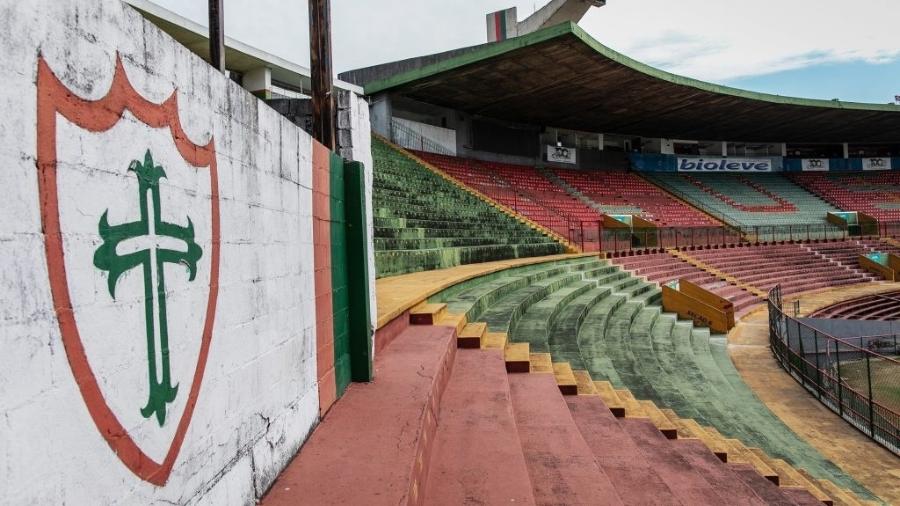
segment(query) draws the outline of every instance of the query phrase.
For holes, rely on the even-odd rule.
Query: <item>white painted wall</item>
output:
[[[364,97],[352,94],[350,106],[352,137],[352,160],[363,163],[365,170],[365,188],[368,252],[368,267],[370,294],[370,321],[373,333],[377,323],[377,313],[375,285],[376,272],[375,265],[373,210],[373,163],[371,147],[372,138],[368,102]],[[373,340],[373,357],[374,355],[374,338]]]
[[[0,93],[0,186],[5,190],[0,206],[0,421],[0,504],[252,504],[299,448],[317,419],[311,213],[311,138],[116,0],[31,0],[2,3],[0,45],[6,71]],[[108,93],[117,52],[133,85],[148,100],[159,103],[177,89],[181,121],[190,140],[199,144],[215,139],[221,199],[221,267],[218,305],[207,367],[192,421],[168,482],[160,487],[139,479],[114,454],[92,421],[68,363],[50,293],[39,202],[36,162],[36,73],[39,53],[76,96],[96,100]],[[185,223],[188,215],[196,222],[197,241],[205,250],[193,283],[178,266],[166,270],[168,295],[174,382],[181,388],[171,409],[178,414],[191,383],[189,358],[197,352],[197,320],[210,279],[209,180],[180,164],[167,130],[152,130],[127,119],[106,133],[90,133],[61,121],[58,135],[60,211],[70,287],[85,348],[106,398],[131,434],[154,456],[164,451],[176,416],[171,416],[163,427],[135,412],[146,402],[146,350],[140,276],[124,275],[113,301],[106,288],[106,275],[88,261],[100,242],[96,227],[104,208],[113,224],[136,217],[136,179],[122,166],[151,148],[168,173],[162,185],[164,219]]]

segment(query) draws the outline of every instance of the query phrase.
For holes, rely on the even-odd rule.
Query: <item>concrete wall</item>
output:
[[[0,504],[252,504],[271,484],[308,435],[318,418],[315,349],[311,158],[311,137],[177,44],[134,11],[113,0],[32,0],[3,3],[0,54],[4,54],[5,74],[0,99],[4,119],[0,127],[0,184],[7,194],[0,201],[0,330],[5,349],[0,355]],[[111,226],[142,221],[141,209],[180,230],[179,240],[167,229],[104,249],[104,244],[124,237],[99,233],[105,222]],[[158,190],[140,185],[147,150],[166,173],[159,183],[160,209],[141,204],[140,191],[151,197]],[[159,281],[163,276],[171,379],[165,382],[159,324],[148,330],[147,321],[160,322]],[[127,265],[126,254],[157,250],[155,275],[144,276],[144,264]],[[191,258],[162,263],[160,249]],[[198,251],[187,247],[189,217]],[[115,283],[108,282],[117,265],[125,270]],[[359,138],[360,159],[365,159],[365,138]],[[39,58],[46,60],[46,72],[39,72]],[[129,92],[129,83],[146,102]],[[195,276],[185,267],[195,262]]]

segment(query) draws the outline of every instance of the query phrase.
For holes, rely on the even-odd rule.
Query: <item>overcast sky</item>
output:
[[[885,103],[900,94],[900,1],[896,0],[714,0],[608,0],[607,6],[591,10],[579,24],[602,44],[656,67],[694,78],[780,94]],[[332,0],[334,67],[339,71],[481,43],[486,41],[485,13],[508,7],[518,6],[520,21],[547,0]],[[224,0],[227,35],[302,65],[308,65],[307,3],[295,0]],[[206,0],[151,0],[165,7],[206,26]]]

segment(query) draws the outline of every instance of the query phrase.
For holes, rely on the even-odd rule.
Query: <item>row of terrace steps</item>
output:
[[[391,142],[385,138],[373,133],[373,138],[392,148],[403,156],[414,161],[434,174],[463,191],[473,196],[499,211],[513,218],[517,221],[563,244],[569,252],[575,252],[576,248],[563,237],[544,226],[531,220],[519,213],[500,203],[474,188],[451,176],[437,167],[404,148]]]
[[[701,268],[702,263],[689,260],[689,254],[676,254],[673,250],[659,253],[650,253],[614,259],[615,263],[636,276],[641,276],[662,286],[671,281],[678,280],[686,280],[694,283],[730,301],[733,305],[736,315],[744,314],[757,304],[761,303],[763,299],[758,292],[751,291],[753,287],[739,286],[736,280],[727,278],[725,274],[719,271]]]
[[[521,350],[526,346],[532,347],[531,351],[550,351],[554,362],[571,362],[569,367],[589,369],[592,375],[615,378],[617,384],[647,384],[646,378],[661,378],[670,383],[639,390],[644,397],[660,398],[658,390],[665,389],[664,401],[677,405],[680,413],[700,417],[706,423],[710,418],[729,427],[729,434],[750,434],[770,448],[789,447],[798,449],[801,460],[815,466],[818,474],[829,476],[839,471],[816,454],[798,444],[796,437],[763,407],[738,376],[727,355],[723,337],[711,339],[707,329],[694,329],[690,322],[677,322],[674,315],[663,313],[655,303],[660,290],[613,268],[603,274],[614,278],[573,297],[557,284],[557,290],[541,294],[544,298],[533,299],[533,285],[545,287],[556,284],[551,276],[538,276],[538,272],[522,272],[481,282],[467,281],[445,299],[453,309],[480,321],[482,313],[495,325],[494,333],[510,330],[510,348],[516,347],[519,367],[529,353]],[[596,271],[589,265],[603,265],[598,259],[577,259],[577,269],[586,272]],[[516,283],[527,277],[543,280],[543,283]],[[734,427],[728,419],[737,416],[742,422]],[[479,304],[482,298],[494,296],[492,303]],[[594,328],[594,332],[585,332],[581,327]],[[630,335],[641,339],[622,340]],[[538,326],[531,324],[542,320],[546,323]],[[546,328],[553,328],[547,339]],[[513,287],[504,293],[501,287]]]
[[[814,318],[834,318],[860,320],[894,321],[900,319],[900,290],[886,293],[874,294],[839,302],[817,310],[808,316]]]
[[[781,285],[785,293],[794,293],[822,288],[874,281],[874,276],[857,269],[849,269],[832,261],[827,256],[815,253],[803,244],[777,244],[771,245],[746,247],[734,252],[699,251],[691,253],[691,257],[710,268],[724,272],[739,282],[763,290],[769,290],[777,284]]]
[[[566,248],[554,234],[456,182],[417,160],[407,152],[377,138],[372,141],[375,163],[373,205],[376,269],[379,277],[495,260],[550,255],[564,252]]]
[[[538,172],[542,174],[546,178],[558,186],[564,189],[568,194],[573,196],[599,213],[605,214],[606,212],[600,205],[589,198],[576,188],[558,176],[551,170],[544,168],[537,168]]]
[[[734,439],[726,439],[714,429],[658,408],[653,402],[636,400],[628,389],[615,389],[607,382],[593,382],[587,371],[573,370],[567,362],[552,362],[548,353],[530,353],[527,343],[507,343],[503,333],[490,333],[483,324],[465,324],[457,342],[460,349],[444,399],[424,498],[425,504],[717,504],[728,502],[747,504],[864,504],[826,480],[818,480]],[[416,321],[457,326],[459,322],[446,312],[446,305],[434,304],[418,306]],[[477,335],[481,333],[480,351],[475,350]],[[502,355],[490,351],[504,349]]]
[[[614,414],[627,415],[627,406],[607,405],[599,395],[603,388],[584,371],[574,370],[569,363],[553,362],[550,353],[533,352],[527,342],[508,342],[508,335],[449,310],[454,304],[432,303],[416,307],[399,321],[411,323],[376,356],[376,382],[352,385],[328,414],[261,503],[268,504],[439,504],[523,502],[529,504],[716,504],[734,501],[751,504],[817,504],[811,493],[776,487],[748,466],[724,465],[710,456],[708,446],[665,438],[674,436],[670,426],[653,429],[653,419],[641,417],[616,418]],[[598,269],[587,262],[572,259],[570,268],[582,273]],[[716,467],[723,476],[737,476],[743,484],[717,477],[698,463]],[[623,432],[636,450],[620,455]],[[635,293],[644,290],[619,277],[617,288],[633,288]],[[499,297],[501,281],[480,295]],[[836,492],[829,493],[836,504],[858,504],[850,500],[840,501]],[[655,476],[653,488],[639,476]],[[629,398],[621,387],[618,398]],[[608,424],[615,433],[601,432]],[[604,436],[616,444],[603,444]],[[658,490],[660,498],[647,490]]]

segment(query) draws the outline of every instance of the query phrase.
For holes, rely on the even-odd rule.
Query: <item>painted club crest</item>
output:
[[[53,300],[68,361],[90,416],[107,444],[123,463],[140,478],[157,485],[165,484],[172,470],[194,412],[208,356],[216,307],[219,265],[219,198],[214,141],[201,145],[193,143],[181,127],[176,92],[160,104],[146,100],[132,87],[119,58],[110,91],[101,100],[83,100],[66,87],[42,58],[39,62],[37,86],[38,169],[46,256]]]

